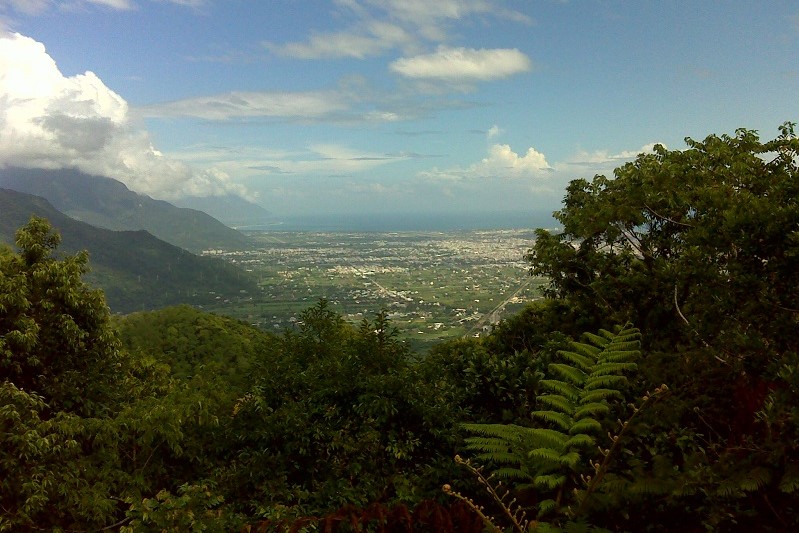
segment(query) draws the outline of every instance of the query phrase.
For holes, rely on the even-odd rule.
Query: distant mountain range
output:
[[[221,260],[197,256],[158,239],[146,231],[115,231],[95,227],[68,217],[43,198],[7,189],[0,189],[0,242],[13,244],[16,230],[27,222],[33,214],[46,218],[61,233],[62,243],[58,250],[67,254],[88,249],[91,271],[87,278],[90,283],[103,289],[110,309],[124,313],[138,310],[151,309],[179,303],[201,304],[213,301],[219,296],[251,294],[259,290],[254,279],[245,272]]]
[[[58,210],[72,218],[102,228],[113,230],[146,230],[163,241],[193,252],[214,248],[231,249],[240,249],[249,247],[249,240],[245,235],[225,225],[206,213],[195,209],[180,208],[167,202],[153,199],[148,196],[135,193],[120,182],[109,178],[89,175],[74,169],[46,170],[42,169],[0,168],[0,187],[43,197]]]

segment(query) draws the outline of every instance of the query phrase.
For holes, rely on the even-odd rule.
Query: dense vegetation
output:
[[[740,530],[785,531],[799,527],[799,308],[799,141],[788,123],[777,139],[763,143],[752,130],[694,141],[683,152],[658,148],[617,169],[614,176],[572,181],[558,217],[565,229],[560,235],[541,231],[528,257],[533,273],[549,276],[548,297],[502,323],[488,337],[445,342],[423,356],[408,352],[382,311],[358,325],[348,324],[323,301],[305,311],[297,328],[278,336],[185,306],[111,319],[101,294],[85,285],[86,255],[55,258],[58,237],[43,219],[34,219],[17,233],[17,250],[0,250],[0,530],[212,531],[290,529],[481,531],[484,525],[508,529],[668,531]]]

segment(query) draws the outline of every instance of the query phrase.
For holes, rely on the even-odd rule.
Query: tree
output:
[[[631,320],[650,336],[650,342],[664,341],[690,347],[712,347],[717,358],[737,368],[762,370],[779,354],[798,349],[795,330],[799,308],[799,174],[797,167],[799,144],[792,123],[785,123],[774,141],[761,142],[756,132],[739,128],[734,135],[709,136],[702,142],[686,138],[687,150],[668,150],[661,146],[614,171],[615,179],[599,175],[590,182],[580,179],[569,184],[563,208],[554,214],[565,228],[558,236],[539,229],[535,245],[528,255],[532,273],[550,277],[549,294],[567,299],[591,313],[620,321]]]
[[[20,253],[0,254],[0,380],[12,382],[21,389],[41,395],[53,411],[66,411],[81,415],[98,415],[108,408],[108,400],[116,393],[113,380],[119,360],[119,343],[110,322],[110,314],[101,291],[90,288],[82,279],[87,270],[87,256],[85,252],[57,259],[54,253],[61,239],[44,218],[32,217],[29,223],[16,233],[16,243]]]

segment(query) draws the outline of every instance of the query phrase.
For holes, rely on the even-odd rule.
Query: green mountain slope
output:
[[[46,199],[6,189],[0,189],[0,242],[12,244],[16,230],[27,222],[33,214],[46,218],[58,229],[62,237],[61,251],[71,253],[85,249],[89,251],[91,271],[87,278],[91,283],[103,289],[108,303],[112,310],[125,313],[137,310],[152,309],[179,303],[201,304],[211,302],[217,298],[250,294],[258,290],[257,285],[248,274],[221,260],[197,256],[154,237],[146,231],[113,231],[96,227],[70,218],[57,210]]]
[[[171,366],[173,375],[182,379],[189,379],[203,369],[206,374],[211,370],[214,376],[223,378],[228,388],[241,388],[248,380],[254,362],[264,354],[274,350],[277,338],[254,327],[234,319],[201,311],[186,305],[179,305],[154,311],[133,313],[119,319],[116,324],[124,347],[133,352],[140,351],[154,356]]]
[[[74,169],[59,169],[55,170],[8,168],[0,170],[0,187],[11,189],[45,198],[58,210],[73,218],[101,228],[116,230],[145,230],[162,240],[190,251],[195,252],[213,248],[240,249],[248,247],[249,242],[246,236],[222,223],[203,212],[192,209],[179,208],[167,202],[133,192],[120,182],[109,178],[88,175]]]

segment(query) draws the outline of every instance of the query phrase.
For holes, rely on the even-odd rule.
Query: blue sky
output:
[[[487,212],[558,209],[568,180],[607,172],[657,143],[682,149],[684,136],[699,138],[744,127],[759,130],[764,138],[774,137],[781,122],[799,120],[799,3],[786,1],[666,1],[626,2],[606,0],[0,0],[0,166],[73,167],[119,179],[136,191],[167,200],[187,195],[241,194],[276,213]]]

